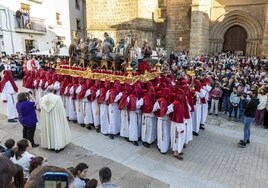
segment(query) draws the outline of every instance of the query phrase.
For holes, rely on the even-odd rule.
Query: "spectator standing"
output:
[[[257,126],[262,126],[264,123],[264,118],[267,102],[267,96],[265,90],[262,88],[260,88],[258,94],[257,98],[259,99],[259,102],[256,113],[256,122]]]
[[[244,115],[244,139],[239,141],[238,145],[242,147],[246,147],[247,142],[249,145],[250,141],[250,126],[254,120],[256,113],[257,107],[259,103],[256,92],[250,92],[248,96],[248,101],[244,108],[245,108]]]
[[[229,115],[229,120],[231,120],[232,114],[234,110],[234,113],[235,121],[237,121],[237,113],[238,107],[240,100],[240,96],[238,96],[237,92],[237,88],[235,87],[234,86],[233,91],[230,96],[230,100]]]
[[[215,116],[218,116],[219,104],[219,99],[220,99],[222,95],[222,91],[220,87],[220,84],[218,83],[216,83],[214,89],[212,89],[211,94],[212,101],[211,101],[210,116],[213,112],[213,111],[215,107]]]
[[[19,116],[19,122],[22,124],[23,128],[23,138],[28,139],[31,143],[33,148],[34,147],[38,147],[39,145],[34,143],[34,135],[36,128],[36,123],[38,122],[37,117],[35,110],[35,103],[33,98],[31,94],[29,93],[21,92],[23,93],[19,93],[17,97],[18,102],[17,102],[16,106]]]

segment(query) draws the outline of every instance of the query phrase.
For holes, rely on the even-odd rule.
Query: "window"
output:
[[[56,13],[56,24],[58,25],[62,25],[61,18],[61,14],[60,13]]]
[[[81,23],[80,19],[76,19],[77,30],[81,30]]]
[[[80,11],[80,0],[75,0],[75,4],[77,10],[78,8]]]

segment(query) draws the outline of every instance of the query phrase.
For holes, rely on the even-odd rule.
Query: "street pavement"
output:
[[[78,124],[69,123],[71,129],[72,139],[72,143],[67,146],[64,151],[57,153],[44,149],[40,147],[32,149],[30,152],[36,155],[47,157],[49,164],[64,167],[74,166],[80,162],[86,162],[89,166],[88,177],[98,179],[98,170],[104,166],[111,167],[113,175],[112,180],[115,184],[128,188],[164,188],[168,187],[175,188],[219,188],[223,187],[268,188],[268,131],[260,127],[252,126],[252,130],[251,143],[245,148],[239,148],[236,143],[243,137],[243,124],[227,120],[227,116],[221,115],[219,117],[213,116],[209,116],[206,124],[206,130],[201,130],[200,135],[190,142],[184,150],[184,161],[180,161],[173,157],[173,153],[170,151],[166,154],[160,154],[155,144],[148,148],[143,147],[141,143],[138,147],[117,136],[112,140],[97,132],[80,127]],[[8,123],[6,116],[6,107],[4,103],[0,102],[0,137],[4,136],[3,142],[9,138],[14,138],[16,141],[22,139],[21,126],[19,123]],[[35,138],[36,142],[40,144],[40,131],[38,126]],[[17,85],[21,86],[21,81],[17,81]]]

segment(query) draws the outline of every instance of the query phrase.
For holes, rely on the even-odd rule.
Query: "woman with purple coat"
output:
[[[36,123],[38,122],[37,117],[35,110],[35,102],[31,94],[29,93],[21,92],[23,93],[19,93],[17,97],[18,103],[17,101],[16,107],[17,109],[19,122],[22,124],[23,128],[23,138],[28,139],[31,143],[33,148],[34,147],[38,147],[39,145],[34,143],[34,135],[36,128]]]

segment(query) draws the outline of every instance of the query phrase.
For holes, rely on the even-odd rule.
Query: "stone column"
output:
[[[266,8],[266,12],[265,23],[263,31],[263,37],[261,49],[260,48],[261,54],[260,52],[261,56],[263,56],[267,58],[268,56],[268,9]],[[266,7],[267,7],[268,4],[266,4]]]
[[[190,56],[194,56],[209,53],[209,32],[210,16],[211,18],[210,11],[212,3],[210,2],[213,0],[194,0],[192,1],[191,14],[191,22],[190,43]]]

